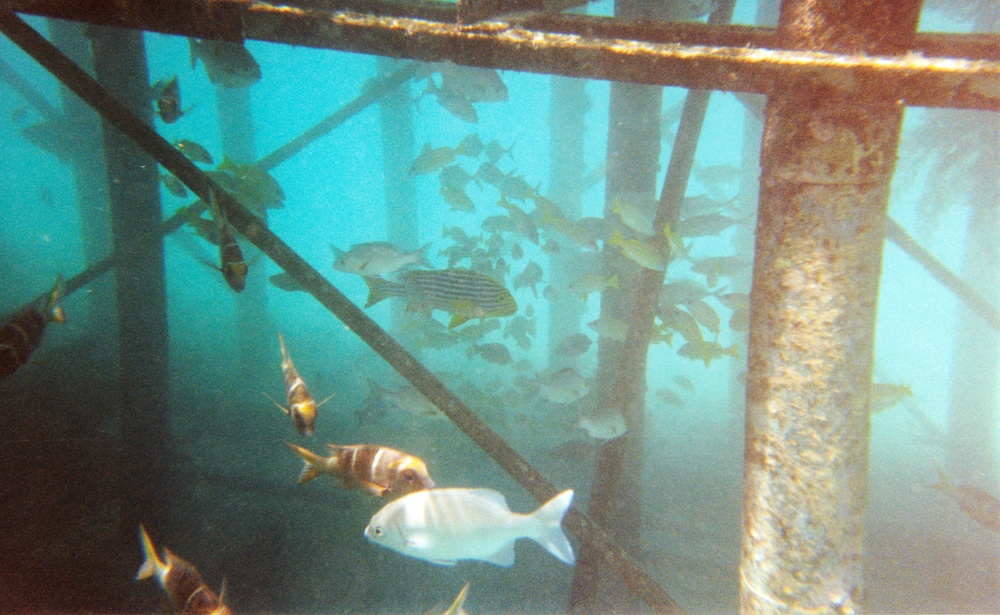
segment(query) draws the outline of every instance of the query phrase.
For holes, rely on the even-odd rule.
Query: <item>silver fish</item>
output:
[[[453,565],[460,560],[473,559],[508,567],[515,562],[514,543],[519,537],[534,540],[562,562],[572,565],[575,561],[572,548],[559,525],[572,500],[573,490],[563,491],[531,514],[519,514],[511,512],[502,493],[487,489],[456,489],[434,489],[415,492],[389,503],[374,515],[364,533],[369,541],[408,556],[441,565]]]
[[[345,252],[330,244],[330,248],[334,255],[333,268],[339,271],[366,276],[377,277],[396,272],[411,266],[431,267],[427,252],[431,244],[429,243],[412,252],[404,252],[392,243],[386,242],[368,242],[353,245],[351,249]]]

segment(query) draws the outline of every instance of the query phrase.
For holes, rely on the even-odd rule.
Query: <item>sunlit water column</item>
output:
[[[885,92],[885,103],[866,102],[839,92],[833,84],[789,82],[768,98],[762,155],[761,189],[751,301],[744,482],[744,523],[741,568],[741,608],[744,613],[831,613],[864,611],[865,599],[862,571],[863,514],[866,506],[870,395],[876,303],[890,181],[895,163],[902,111]],[[779,20],[779,47],[875,54],[903,49],[916,28],[920,2],[875,3],[863,1],[803,0],[782,2]]]

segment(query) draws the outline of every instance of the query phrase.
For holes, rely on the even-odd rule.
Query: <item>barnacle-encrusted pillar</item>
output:
[[[864,611],[865,599],[862,572],[863,513],[866,505],[870,392],[876,304],[889,188],[896,155],[902,112],[895,100],[873,91],[870,101],[842,96],[834,83],[791,82],[768,98],[762,157],[762,175],[752,292],[746,420],[743,547],[740,574],[743,613],[834,613]],[[901,48],[915,30],[920,3],[823,0],[783,1],[778,27],[783,46],[875,54]]]

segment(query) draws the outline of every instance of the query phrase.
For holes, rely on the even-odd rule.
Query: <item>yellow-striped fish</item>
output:
[[[196,568],[191,564],[175,555],[168,549],[164,549],[164,561],[160,559],[144,527],[140,525],[140,540],[145,560],[136,575],[136,580],[155,577],[177,612],[183,615],[231,615],[230,609],[223,604],[222,597],[214,593],[205,583]]]
[[[65,323],[65,315],[59,303],[62,292],[62,279],[60,275],[56,281],[50,293],[42,300],[34,302],[14,315],[0,330],[0,379],[8,377],[26,363],[35,349],[39,344],[48,322]]]
[[[425,463],[421,459],[391,448],[373,445],[328,445],[331,452],[331,457],[323,457],[304,448],[288,444],[305,462],[297,482],[304,483],[324,473],[340,479],[346,488],[362,489],[376,496],[390,495],[396,497],[420,490],[434,488],[434,482],[430,477]]]
[[[378,278],[365,277],[369,290],[369,296],[365,307],[370,307],[391,296],[399,296],[408,299],[407,309],[429,314],[436,309],[453,314],[448,326],[452,328],[460,325],[473,318],[481,319],[508,316],[517,312],[517,304],[510,292],[502,285],[492,278],[467,269],[446,269],[448,270],[406,271],[400,277],[400,283]]]
[[[317,408],[327,400],[317,404],[296,369],[290,357],[280,332],[278,336],[282,358],[281,365],[284,381],[288,406],[283,406],[272,399],[273,403],[284,412],[291,417],[297,431],[306,436],[311,436],[314,432],[314,426],[317,415]]]
[[[220,256],[220,267],[218,268],[231,288],[237,292],[244,290],[246,277],[248,272],[248,265],[227,221],[222,214],[215,199],[214,190],[210,189],[210,207],[218,229]]]

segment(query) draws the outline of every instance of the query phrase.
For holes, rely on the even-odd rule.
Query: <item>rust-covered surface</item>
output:
[[[1000,70],[996,39],[977,35],[938,35],[919,37],[890,55],[868,55],[788,48],[772,29],[694,24],[659,24],[590,17],[516,15],[468,24],[458,24],[455,7],[446,3],[329,2],[311,3],[312,8],[233,0],[174,0],[168,4],[151,0],[94,0],[86,3],[49,0],[6,0],[1,4],[9,10],[179,35],[237,40],[249,39],[428,61],[452,60],[458,63],[495,68],[638,83],[760,93],[783,90],[790,79],[830,85],[859,98],[889,99],[912,105],[1000,110]],[[928,55],[953,49],[948,58]]]
[[[866,506],[870,393],[876,308],[886,212],[902,117],[901,108],[891,105],[859,104],[835,87],[792,82],[784,94],[768,98],[762,157],[762,174],[751,304],[744,479],[744,528],[741,567],[741,605],[744,613],[828,613],[864,611],[865,597],[862,570],[863,514]],[[845,23],[835,20],[845,12],[840,2],[783,2],[779,28],[790,45],[824,45],[837,50],[859,52],[891,48],[915,30],[919,2],[890,6],[858,2],[850,9],[858,13]]]

